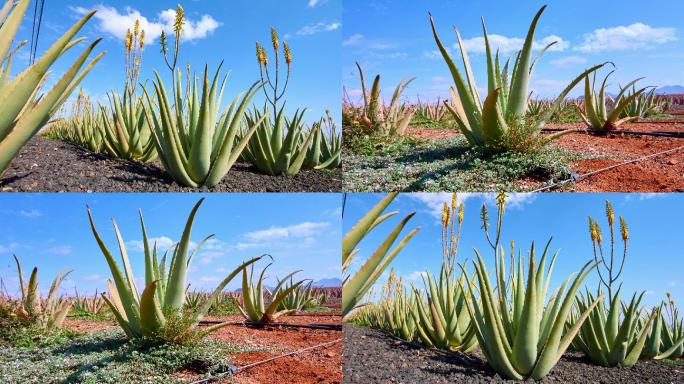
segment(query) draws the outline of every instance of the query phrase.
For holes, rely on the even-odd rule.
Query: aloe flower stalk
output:
[[[175,72],[172,99],[170,99],[159,74],[155,71],[156,80],[154,81],[156,104],[145,90],[147,102],[146,114],[160,159],[165,169],[174,180],[182,185],[193,187],[203,186],[212,187],[218,184],[239,157],[252,135],[267,116],[266,114],[246,128],[239,142],[235,141],[246,108],[254,96],[263,85],[256,81],[247,91],[238,95],[222,113],[218,115],[227,75],[220,81],[221,64],[210,82],[208,69],[205,65],[203,84],[201,90],[197,84],[197,77],[193,76],[192,82],[183,90],[180,70]]]
[[[420,228],[415,228],[402,238],[396,246],[390,251],[390,249],[408,222],[415,215],[415,211],[402,219],[378,247],[371,257],[367,259],[353,276],[346,276],[343,281],[342,314],[346,316],[359,305],[364,296],[392,261],[414,235],[418,232]],[[378,225],[398,213],[395,211],[382,214],[398,193],[389,193],[359,220],[345,235],[342,241],[342,262],[343,274],[347,271],[353,259],[359,253],[356,247],[360,241]]]
[[[204,199],[200,199],[193,208],[188,218],[179,243],[173,247],[170,262],[167,269],[167,250],[159,260],[156,243],[151,248],[148,241],[147,232],[141,211],[140,220],[145,258],[145,289],[139,294],[124,241],[115,222],[113,224],[121,255],[122,267],[118,264],[97,231],[89,207],[88,216],[93,234],[110,268],[112,279],[108,281],[110,296],[102,295],[105,302],[114,315],[116,321],[130,339],[156,339],[166,327],[168,318],[189,316],[185,330],[175,330],[172,341],[177,341],[190,332],[194,331],[213,303],[228,283],[240,272],[256,261],[260,260],[261,256],[250,259],[236,268],[216,287],[209,298],[196,311],[189,314],[183,313],[183,307],[186,302],[186,285],[188,269],[193,258],[205,241],[214,235],[209,235],[199,242],[193,251],[189,252],[192,227],[196,213]],[[203,334],[207,334],[229,324],[224,322],[202,330]]]
[[[14,50],[10,49],[31,0],[21,0],[17,2],[7,0],[0,10],[0,175],[4,172],[13,158],[28,140],[36,134],[40,129],[61,106],[81,81],[104,54],[104,52],[97,55],[81,70],[86,61],[101,39],[97,39],[82,52],[65,73],[46,94],[39,94],[46,80],[48,72],[53,63],[74,46],[86,38],[73,38],[96,11],[88,13],[68,29],[45,53],[39,60],[12,79],[10,78],[13,55],[25,42],[20,43]]]
[[[38,325],[40,328],[49,332],[61,327],[69,312],[72,306],[71,302],[58,298],[58,291],[61,284],[72,271],[69,271],[64,274],[58,274],[53,281],[46,300],[42,300],[38,286],[38,268],[34,267],[27,283],[25,280],[18,256],[14,255],[15,262],[17,267],[18,274],[21,292],[21,299],[16,310],[16,315],[30,323]]]
[[[483,104],[480,98],[471,65],[460,34],[456,31],[457,38],[465,72],[464,76],[439,38],[432,15],[429,16],[434,38],[442,55],[448,66],[454,81],[453,99],[451,103],[445,101],[444,104],[456,121],[460,130],[472,146],[506,149],[502,142],[511,130],[511,126],[522,124],[530,124],[534,129],[530,134],[536,136],[559,107],[567,95],[584,77],[602,67],[604,64],[593,66],[574,79],[559,95],[547,110],[530,123],[523,121],[526,115],[530,93],[528,89],[530,78],[536,63],[546,51],[557,42],[552,42],[543,48],[533,61],[532,56],[535,31],[539,19],[546,7],[544,5],[536,14],[529,28],[523,47],[515,57],[511,74],[509,73],[510,59],[502,67],[498,51],[493,55],[483,18],[482,25],[486,50],[488,85],[487,96]],[[545,137],[546,143],[570,131],[563,131]]]

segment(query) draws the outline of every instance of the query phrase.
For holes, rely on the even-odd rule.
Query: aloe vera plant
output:
[[[46,299],[42,300],[38,285],[38,268],[34,267],[27,283],[25,280],[18,256],[14,255],[15,262],[17,267],[18,274],[21,292],[21,298],[15,311],[17,316],[31,324],[35,324],[43,330],[50,331],[57,329],[61,327],[72,306],[71,302],[58,297],[58,291],[60,286],[70,273],[70,270],[64,274],[58,274],[53,281]]]
[[[413,236],[418,232],[419,228],[414,229],[404,236],[394,248],[390,249],[408,222],[416,214],[413,212],[403,218],[387,236],[372,255],[361,266],[352,276],[346,275],[343,281],[342,310],[343,317],[349,315],[360,303],[364,296],[386,268]],[[342,263],[343,273],[346,274],[354,257],[359,253],[357,246],[366,235],[384,221],[398,213],[397,211],[386,213],[384,211],[397,195],[397,193],[389,193],[360,219],[345,235],[342,241]]]
[[[662,335],[662,346],[663,350],[668,350],[677,344],[678,340],[684,340],[684,321],[680,315],[678,308],[675,305],[675,301],[671,298],[671,294],[668,291],[667,296],[667,301],[665,304],[665,314]],[[671,353],[670,358],[682,358],[684,355],[684,342],[681,342],[677,348]]]
[[[414,313],[417,309],[416,296],[406,289],[402,282],[402,278],[397,276],[391,268],[387,282],[383,285],[380,300],[377,302],[370,302],[362,306],[356,310],[348,317],[347,321],[360,325],[382,330],[390,333],[399,338],[409,341],[413,341],[417,338],[416,333],[416,325]],[[372,297],[373,293],[371,288],[368,295]]]
[[[591,81],[588,73],[585,77],[584,104],[584,108],[579,110],[583,120],[590,130],[598,132],[606,132],[614,130],[623,124],[638,119],[638,116],[631,116],[621,117],[627,107],[644,93],[646,89],[645,87],[625,95],[629,88],[643,78],[635,79],[620,89],[619,93],[612,102],[612,108],[608,104],[609,98],[606,94],[607,81],[614,72],[614,70],[608,73],[604,78],[598,90],[596,88],[596,74],[595,72]]]
[[[503,255],[496,261],[495,281],[490,280],[485,263],[481,255],[476,251],[477,261],[473,260],[476,276],[475,280],[480,293],[481,306],[474,303],[475,292],[474,288],[468,288],[470,294],[465,296],[468,310],[475,329],[479,346],[490,366],[498,373],[508,378],[520,380],[527,378],[539,380],[551,371],[568,347],[591,311],[597,304],[601,298],[590,303],[570,325],[564,333],[565,324],[569,319],[574,299],[581,284],[596,264],[586,263],[573,280],[572,274],[552,294],[547,304],[546,297],[554,262],[557,254],[552,257],[549,268],[545,272],[545,264],[548,254],[549,240],[537,267],[534,244],[531,249],[527,273],[527,283],[525,283],[523,273],[523,258],[519,257],[517,267],[512,264],[511,284],[508,289],[506,283],[506,272]],[[466,276],[466,286],[470,287],[470,279]]]
[[[467,278],[463,275],[457,276],[455,272],[455,264],[464,216],[464,208],[463,203],[458,204],[457,195],[453,193],[450,205],[446,201],[443,205],[441,221],[441,238],[443,258],[440,272],[438,277],[426,272],[423,276],[423,283],[426,300],[422,299],[421,294],[414,288],[418,310],[412,313],[417,325],[417,334],[422,342],[428,346],[442,349],[465,352],[471,352],[477,345],[474,326],[471,321],[466,305],[465,296],[470,293],[462,289]]]
[[[290,293],[285,296],[278,306],[277,310],[288,310],[299,311],[314,308],[321,304],[320,297],[315,296],[312,291],[312,286],[313,282],[311,279],[308,283],[302,284],[298,287],[290,291]],[[286,291],[295,284],[291,276],[289,282],[285,281],[282,285],[280,280],[278,284],[281,288]],[[278,296],[278,292],[276,291],[274,296]]]
[[[263,285],[265,272],[273,263],[269,263],[260,273],[255,285],[254,280],[254,270],[253,266],[251,267],[249,277],[245,268],[242,272],[242,303],[238,302],[238,308],[247,321],[253,324],[262,325],[272,323],[280,317],[288,315],[296,311],[294,308],[289,308],[278,310],[282,303],[289,295],[300,287],[304,282],[303,280],[282,288],[287,279],[299,271],[292,272],[279,282],[274,290],[270,293]],[[270,302],[266,304],[265,297],[265,293],[268,293],[270,297]]]
[[[451,103],[444,103],[447,108],[456,121],[460,130],[472,146],[507,150],[505,140],[513,128],[521,125],[530,126],[529,135],[537,137],[545,124],[559,107],[569,92],[588,74],[600,69],[604,64],[593,66],[574,79],[559,95],[547,110],[539,116],[533,118],[531,122],[524,121],[528,106],[529,93],[528,86],[535,64],[547,50],[557,42],[552,42],[543,48],[533,61],[532,55],[535,31],[539,19],[546,7],[544,5],[536,14],[530,26],[522,49],[516,54],[512,70],[509,74],[510,60],[506,61],[502,68],[498,52],[493,55],[484,21],[482,25],[486,50],[488,83],[487,96],[484,102],[481,101],[469,59],[459,32],[456,33],[465,72],[465,78],[440,39],[431,14],[430,21],[434,38],[442,55],[448,66],[454,81],[453,99]],[[543,142],[547,142],[567,133],[567,130],[543,137]]]
[[[646,338],[644,349],[642,350],[641,357],[648,359],[660,360],[665,359],[679,357],[682,355],[681,350],[684,343],[684,335],[681,330],[677,330],[676,326],[681,326],[681,321],[678,325],[675,321],[672,328],[669,327],[663,311],[665,307],[668,303],[663,302],[660,306],[654,309],[654,322]]]
[[[48,72],[53,63],[71,48],[85,39],[74,37],[95,12],[88,13],[74,24],[32,65],[13,78],[10,78],[13,57],[16,52],[25,42],[20,43],[14,50],[11,46],[31,0],[7,1],[0,8],[0,175],[4,172],[13,158],[28,140],[36,134],[39,130],[61,106],[80,82],[105,53],[98,54],[81,70],[89,56],[101,39],[97,39],[82,52],[65,73],[46,94],[40,94],[41,88],[45,83]]]
[[[417,334],[422,342],[428,346],[442,349],[465,352],[471,352],[478,345],[474,326],[471,321],[466,304],[466,296],[470,293],[462,289],[466,278],[464,274],[458,280],[448,271],[447,266],[443,264],[438,278],[427,273],[424,283],[427,300],[417,300],[417,311],[413,312],[417,328]],[[418,298],[419,294],[416,290],[415,294]]]
[[[341,164],[342,140],[341,133],[337,133],[336,125],[330,115],[329,111],[326,111],[326,116],[314,124],[311,130],[315,132],[303,164],[304,169],[331,169],[339,167]]]
[[[78,94],[77,98],[73,101],[68,117],[59,118],[52,121],[47,125],[45,129],[41,130],[40,135],[49,138],[70,142],[94,152],[100,152],[102,149],[103,141],[100,130],[102,122],[100,113],[96,111],[89,97],[84,95],[82,88]],[[62,106],[62,110],[66,109]]]
[[[75,289],[75,295],[72,300],[74,310],[78,311],[83,313],[96,314],[100,313],[105,304],[103,298],[99,295],[97,289],[93,296],[83,295],[79,294],[78,290]]]
[[[638,119],[652,116],[663,112],[661,105],[657,102],[655,94],[656,88],[652,87],[650,91],[646,92],[645,91],[640,95],[632,100],[625,108],[620,117],[634,117]],[[624,97],[628,98],[632,95],[638,92],[635,85],[632,85],[631,90],[626,92]]]
[[[182,185],[194,187],[203,186],[212,187],[218,184],[236,161],[254,132],[267,116],[266,114],[247,128],[239,142],[235,142],[245,110],[251,100],[262,85],[256,82],[245,92],[236,97],[217,119],[226,80],[225,76],[219,81],[221,68],[220,64],[210,84],[208,67],[205,66],[204,77],[201,90],[197,84],[197,76],[193,75],[184,92],[179,69],[175,74],[172,98],[170,100],[160,75],[155,71],[156,80],[154,82],[156,105],[146,90],[146,114],[158,154],[164,168],[175,181]]]
[[[266,105],[261,111],[257,108],[245,115],[245,126],[237,139],[245,140],[250,131],[250,127],[256,127],[256,131],[249,140],[242,155],[246,160],[254,165],[261,171],[269,175],[283,175],[292,176],[300,172],[307,156],[307,150],[311,145],[316,133],[320,130],[320,126],[314,126],[312,130],[306,132],[302,121],[305,110],[295,112],[294,117],[290,119],[284,116],[284,106],[279,109],[274,122],[269,119]]]
[[[170,262],[167,269],[168,249],[159,260],[156,243],[150,247],[142,214],[140,212],[140,221],[145,258],[145,287],[141,295],[137,287],[124,241],[114,220],[113,224],[121,255],[122,267],[118,264],[102,239],[96,228],[89,207],[88,215],[93,235],[109,266],[113,279],[108,281],[109,289],[109,297],[102,293],[102,298],[113,313],[118,324],[130,339],[158,339],[165,329],[168,319],[184,318],[184,329],[175,329],[170,340],[159,340],[175,342],[179,341],[188,334],[195,331],[199,322],[209,309],[213,301],[237,274],[262,257],[255,257],[243,263],[232,271],[214,290],[209,297],[196,311],[188,313],[183,312],[183,306],[186,301],[186,288],[187,274],[192,260],[206,240],[214,235],[209,235],[199,242],[193,251],[189,252],[190,241],[193,223],[197,211],[204,199],[200,199],[193,208],[188,218],[179,243],[173,247]],[[229,324],[224,322],[200,330],[203,336]]]
[[[403,92],[415,78],[403,79],[397,85],[388,106],[384,105],[380,92],[380,74],[376,75],[369,93],[366,86],[363,70],[359,63],[356,63],[359,73],[362,90],[362,94],[364,105],[360,118],[360,123],[373,133],[377,133],[383,136],[396,137],[404,135],[412,119],[415,114],[415,110],[399,103]]]
[[[625,305],[620,299],[620,287],[611,299],[609,309],[600,298],[598,306],[594,305],[592,310],[587,303],[596,303],[591,292],[587,291],[585,297],[577,298],[577,307],[579,311],[584,312],[590,310],[589,318],[582,326],[574,342],[577,348],[585,353],[594,363],[604,366],[611,367],[619,365],[631,367],[638,361],[644,347],[655,317],[655,312],[650,315],[644,325],[640,320],[642,309],[640,305],[644,293],[633,295],[629,305]]]
[[[101,135],[103,139],[103,150],[111,156],[127,160],[133,160],[146,163],[157,159],[157,153],[151,130],[145,114],[143,97],[135,96],[135,92],[127,88],[121,96],[114,92],[109,93],[109,109],[100,104],[101,116]]]

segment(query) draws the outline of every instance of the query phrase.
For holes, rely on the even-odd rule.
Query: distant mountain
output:
[[[664,86],[656,88],[655,94],[661,95],[676,94],[684,94],[684,86],[678,85],[667,85],[669,86]]]
[[[312,284],[313,287],[320,288],[337,287],[341,287],[342,285],[342,280],[338,278],[330,278],[328,279],[323,279],[316,281]]]

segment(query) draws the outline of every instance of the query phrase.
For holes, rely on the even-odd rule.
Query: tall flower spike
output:
[[[448,207],[446,201],[443,205],[442,214],[442,226],[446,226],[448,221],[449,216],[449,212]]]
[[[590,237],[592,241],[593,242],[595,242],[597,240],[597,236],[595,227],[593,219],[590,217],[589,216],[588,220]]]
[[[125,48],[127,52],[131,50],[133,37],[130,29],[131,28],[127,29],[125,40]]]
[[[275,28],[273,27],[271,27],[271,38],[274,51],[277,51],[279,47],[279,40],[277,32]]]
[[[142,30],[141,33],[140,37],[139,46],[141,50],[144,48],[145,40],[145,30]]]
[[[629,239],[629,231],[628,226],[626,222],[622,216],[619,217],[621,233],[623,241],[627,242],[626,241]]]
[[[614,223],[614,211],[612,206],[610,202],[608,201],[606,201],[606,214],[608,221],[609,225],[612,227]]]
[[[596,234],[596,240],[600,246],[602,243],[602,234],[600,226],[599,227],[598,223],[594,222],[594,226]]]
[[[169,51],[167,50],[166,33],[163,31],[162,30],[160,37],[161,52],[164,54],[165,54]]]
[[[456,209],[457,205],[457,195],[458,194],[454,193],[452,195],[451,205],[451,209],[454,210]]]
[[[181,5],[179,4],[177,5],[176,16],[174,22],[174,26],[173,26],[175,34],[178,36],[180,36],[183,27],[185,22],[184,17],[184,11]]]
[[[459,206],[458,217],[458,221],[460,225],[463,221],[464,215],[464,206],[462,202]]]
[[[481,215],[480,215],[482,223],[482,228],[486,230],[489,226],[488,219],[488,213],[487,209],[486,204],[483,204],[481,210]]]
[[[499,210],[503,212],[505,208],[505,204],[507,199],[507,196],[505,192],[499,192],[496,197],[496,203],[499,209]]]
[[[140,32],[140,23],[139,19],[136,19],[134,25],[134,36],[138,36]]]
[[[292,56],[291,51],[288,44],[285,42],[283,42],[283,47],[285,59],[287,65],[290,65],[292,61]]]

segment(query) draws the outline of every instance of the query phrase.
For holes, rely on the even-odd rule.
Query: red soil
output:
[[[576,191],[631,192],[663,192],[684,191],[684,148],[677,151],[629,164],[582,179],[571,187]],[[570,165],[574,171],[581,175],[630,160],[683,146],[684,139],[649,136],[639,136],[617,133],[601,136],[591,135],[581,132],[566,135],[555,141],[554,144],[579,152],[592,154],[607,158],[577,161]],[[684,132],[684,118],[663,120],[646,120],[621,126],[619,130],[646,132],[660,131],[665,132]],[[452,130],[421,128],[409,128],[409,134],[422,139],[437,140],[457,135],[458,131]],[[548,125],[549,128],[584,129],[583,124],[576,123]]]
[[[242,323],[243,319],[240,315],[220,318],[208,318],[204,320],[218,320],[239,323],[227,326],[213,333],[209,336],[233,344],[266,351],[241,352],[230,355],[231,362],[238,368],[291,352],[340,339],[340,342],[262,364],[240,371],[232,377],[228,377],[222,382],[229,383],[251,384],[262,383],[342,383],[342,332],[300,328],[288,328],[275,326],[260,328],[247,327]],[[338,313],[330,315],[319,312],[311,315],[306,314],[284,317],[276,321],[291,324],[341,324],[341,317]],[[82,320],[67,320],[64,325],[80,332],[87,332],[116,327],[113,323]],[[180,372],[179,377],[191,379],[193,375],[189,372]]]
[[[268,383],[342,383],[342,369],[341,342],[276,360],[239,372],[232,378],[233,382],[245,384]],[[266,352],[246,352],[230,355],[233,362],[238,367],[264,360],[301,349],[336,340],[341,339],[342,331],[334,331],[297,328],[269,327],[259,329],[238,325],[230,325],[216,332],[211,336],[234,344],[247,345],[270,350]],[[300,315],[278,319],[279,322],[294,324],[317,324],[332,323],[341,324],[341,316],[322,316],[319,314],[310,316]],[[241,317],[230,317],[230,321],[241,321]]]

